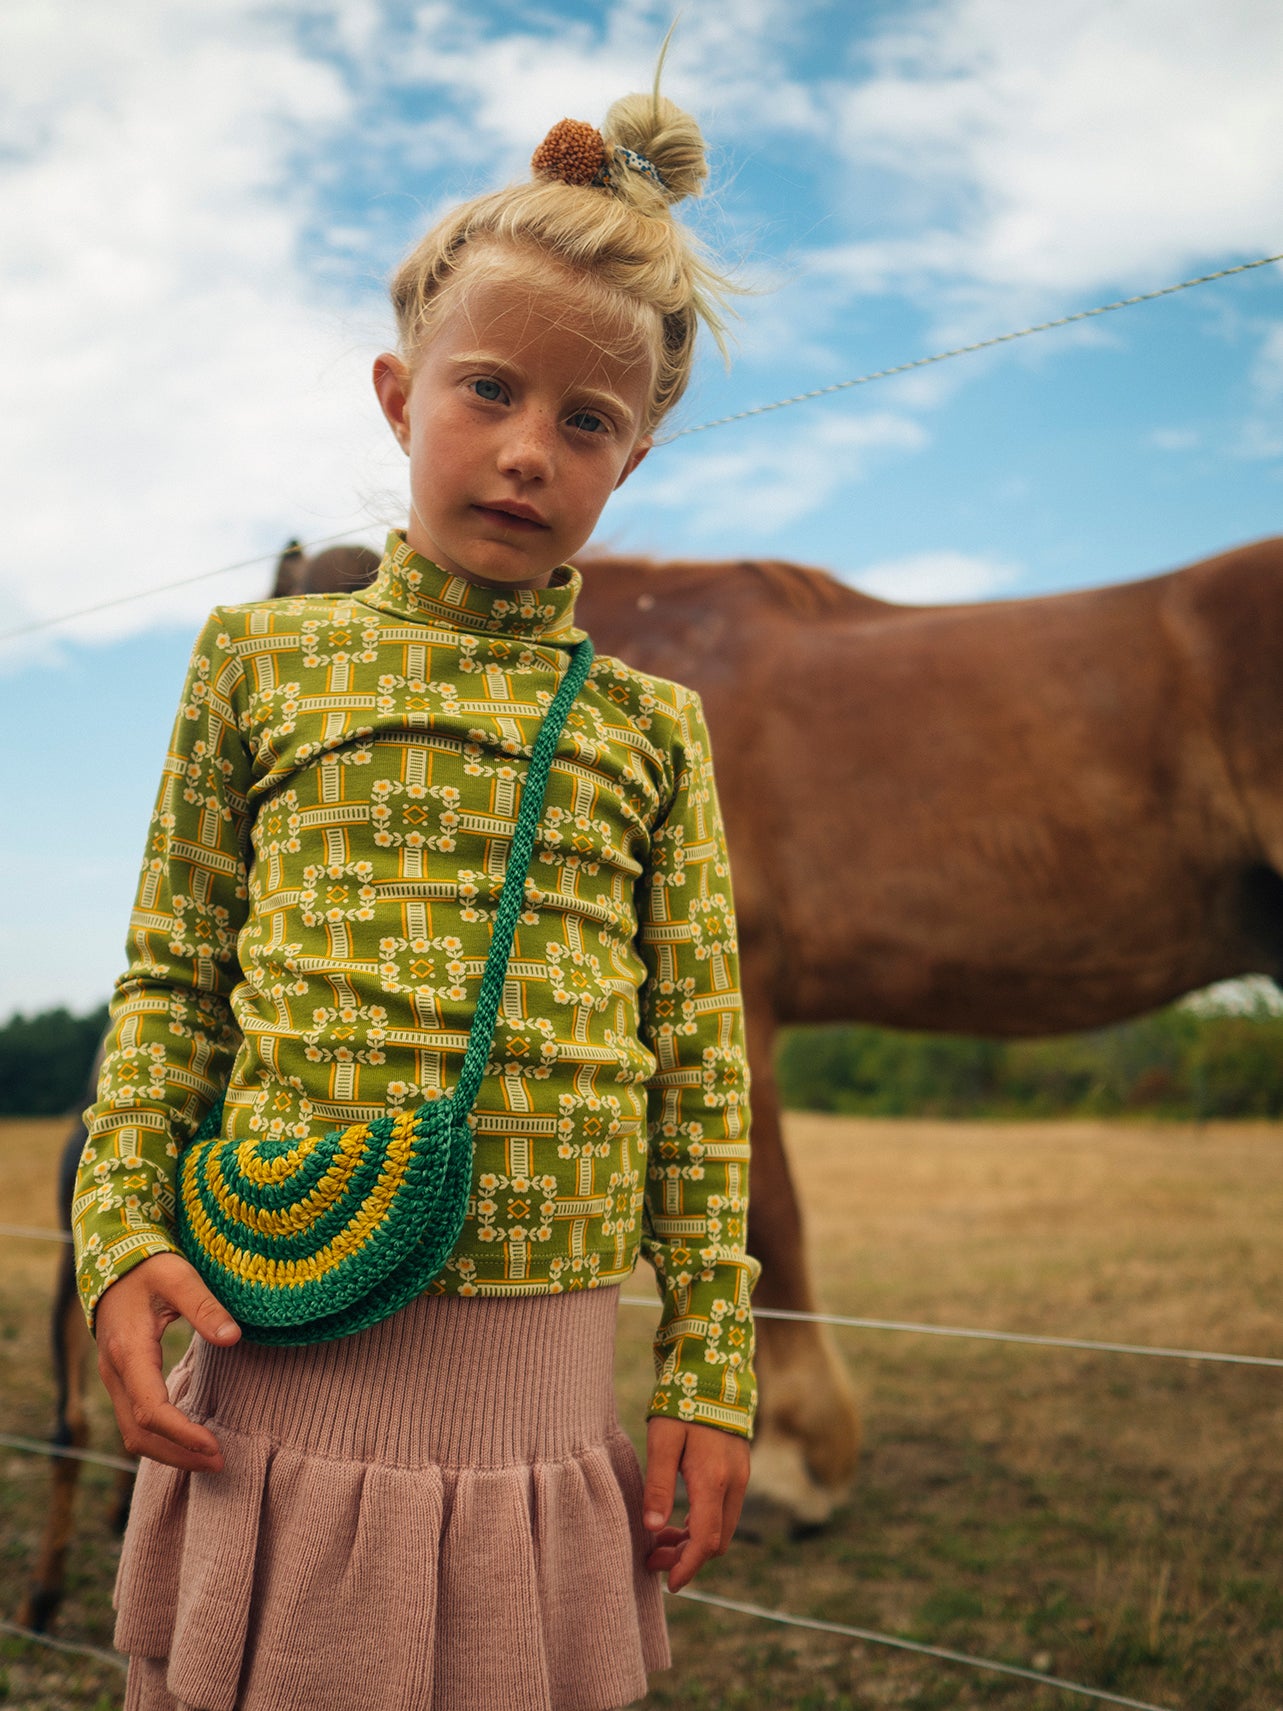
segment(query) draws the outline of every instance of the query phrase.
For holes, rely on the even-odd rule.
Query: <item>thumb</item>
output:
[[[167,1292],[171,1304],[202,1338],[215,1345],[228,1346],[240,1340],[241,1331],[226,1309],[209,1290],[196,1270],[189,1264],[184,1266],[182,1273],[173,1279]]]
[[[647,1439],[647,1467],[643,1503],[643,1523],[649,1531],[656,1532],[663,1528],[671,1514],[675,1499],[677,1477],[686,1430],[679,1422],[658,1417],[649,1421]]]

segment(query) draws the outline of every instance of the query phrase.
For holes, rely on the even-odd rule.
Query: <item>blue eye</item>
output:
[[[487,401],[500,401],[503,396],[503,389],[499,382],[492,378],[481,378],[473,382],[474,389],[477,395]]]
[[[585,411],[575,413],[568,418],[571,425],[582,430],[593,433],[606,431],[606,425],[601,417],[592,412]]]

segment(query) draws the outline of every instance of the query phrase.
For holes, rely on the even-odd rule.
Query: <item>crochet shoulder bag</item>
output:
[[[533,746],[462,1070],[453,1089],[413,1111],[383,1116],[306,1141],[223,1138],[221,1100],[178,1160],[177,1223],[182,1250],[252,1342],[300,1346],[345,1336],[374,1325],[418,1296],[441,1271],[459,1239],[472,1189],[473,1136],[468,1119],[483,1080],[553,756],[562,728],[593,661],[592,644],[579,642]]]

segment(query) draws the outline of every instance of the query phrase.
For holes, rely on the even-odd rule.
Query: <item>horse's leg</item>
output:
[[[759,1412],[753,1447],[750,1499],[766,1499],[783,1506],[798,1524],[823,1524],[847,1495],[860,1448],[860,1419],[855,1396],[827,1326],[761,1318],[756,1321]],[[768,1010],[745,994],[752,1087],[752,1159],[748,1247],[764,1268],[753,1299],[758,1307],[814,1312],[817,1306],[807,1263],[801,1213],[784,1149],[773,1060],[775,1029]]]
[[[57,1411],[52,1441],[58,1447],[86,1448],[88,1440],[88,1424],[85,1404],[87,1367],[93,1346],[77,1295],[71,1249],[65,1248],[59,1269],[51,1325],[57,1397]],[[19,1624],[43,1632],[57,1611],[63,1595],[66,1555],[73,1528],[75,1498],[81,1464],[76,1458],[55,1457],[51,1459],[51,1492],[47,1518],[34,1570],[18,1613]]]

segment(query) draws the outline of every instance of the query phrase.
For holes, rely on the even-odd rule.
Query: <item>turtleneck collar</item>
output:
[[[574,626],[574,606],[583,581],[578,570],[564,565],[553,572],[553,583],[546,588],[503,590],[481,586],[443,570],[408,546],[402,530],[389,533],[385,553],[374,582],[357,596],[363,603],[395,616],[462,630],[567,645],[582,641],[587,633]]]

